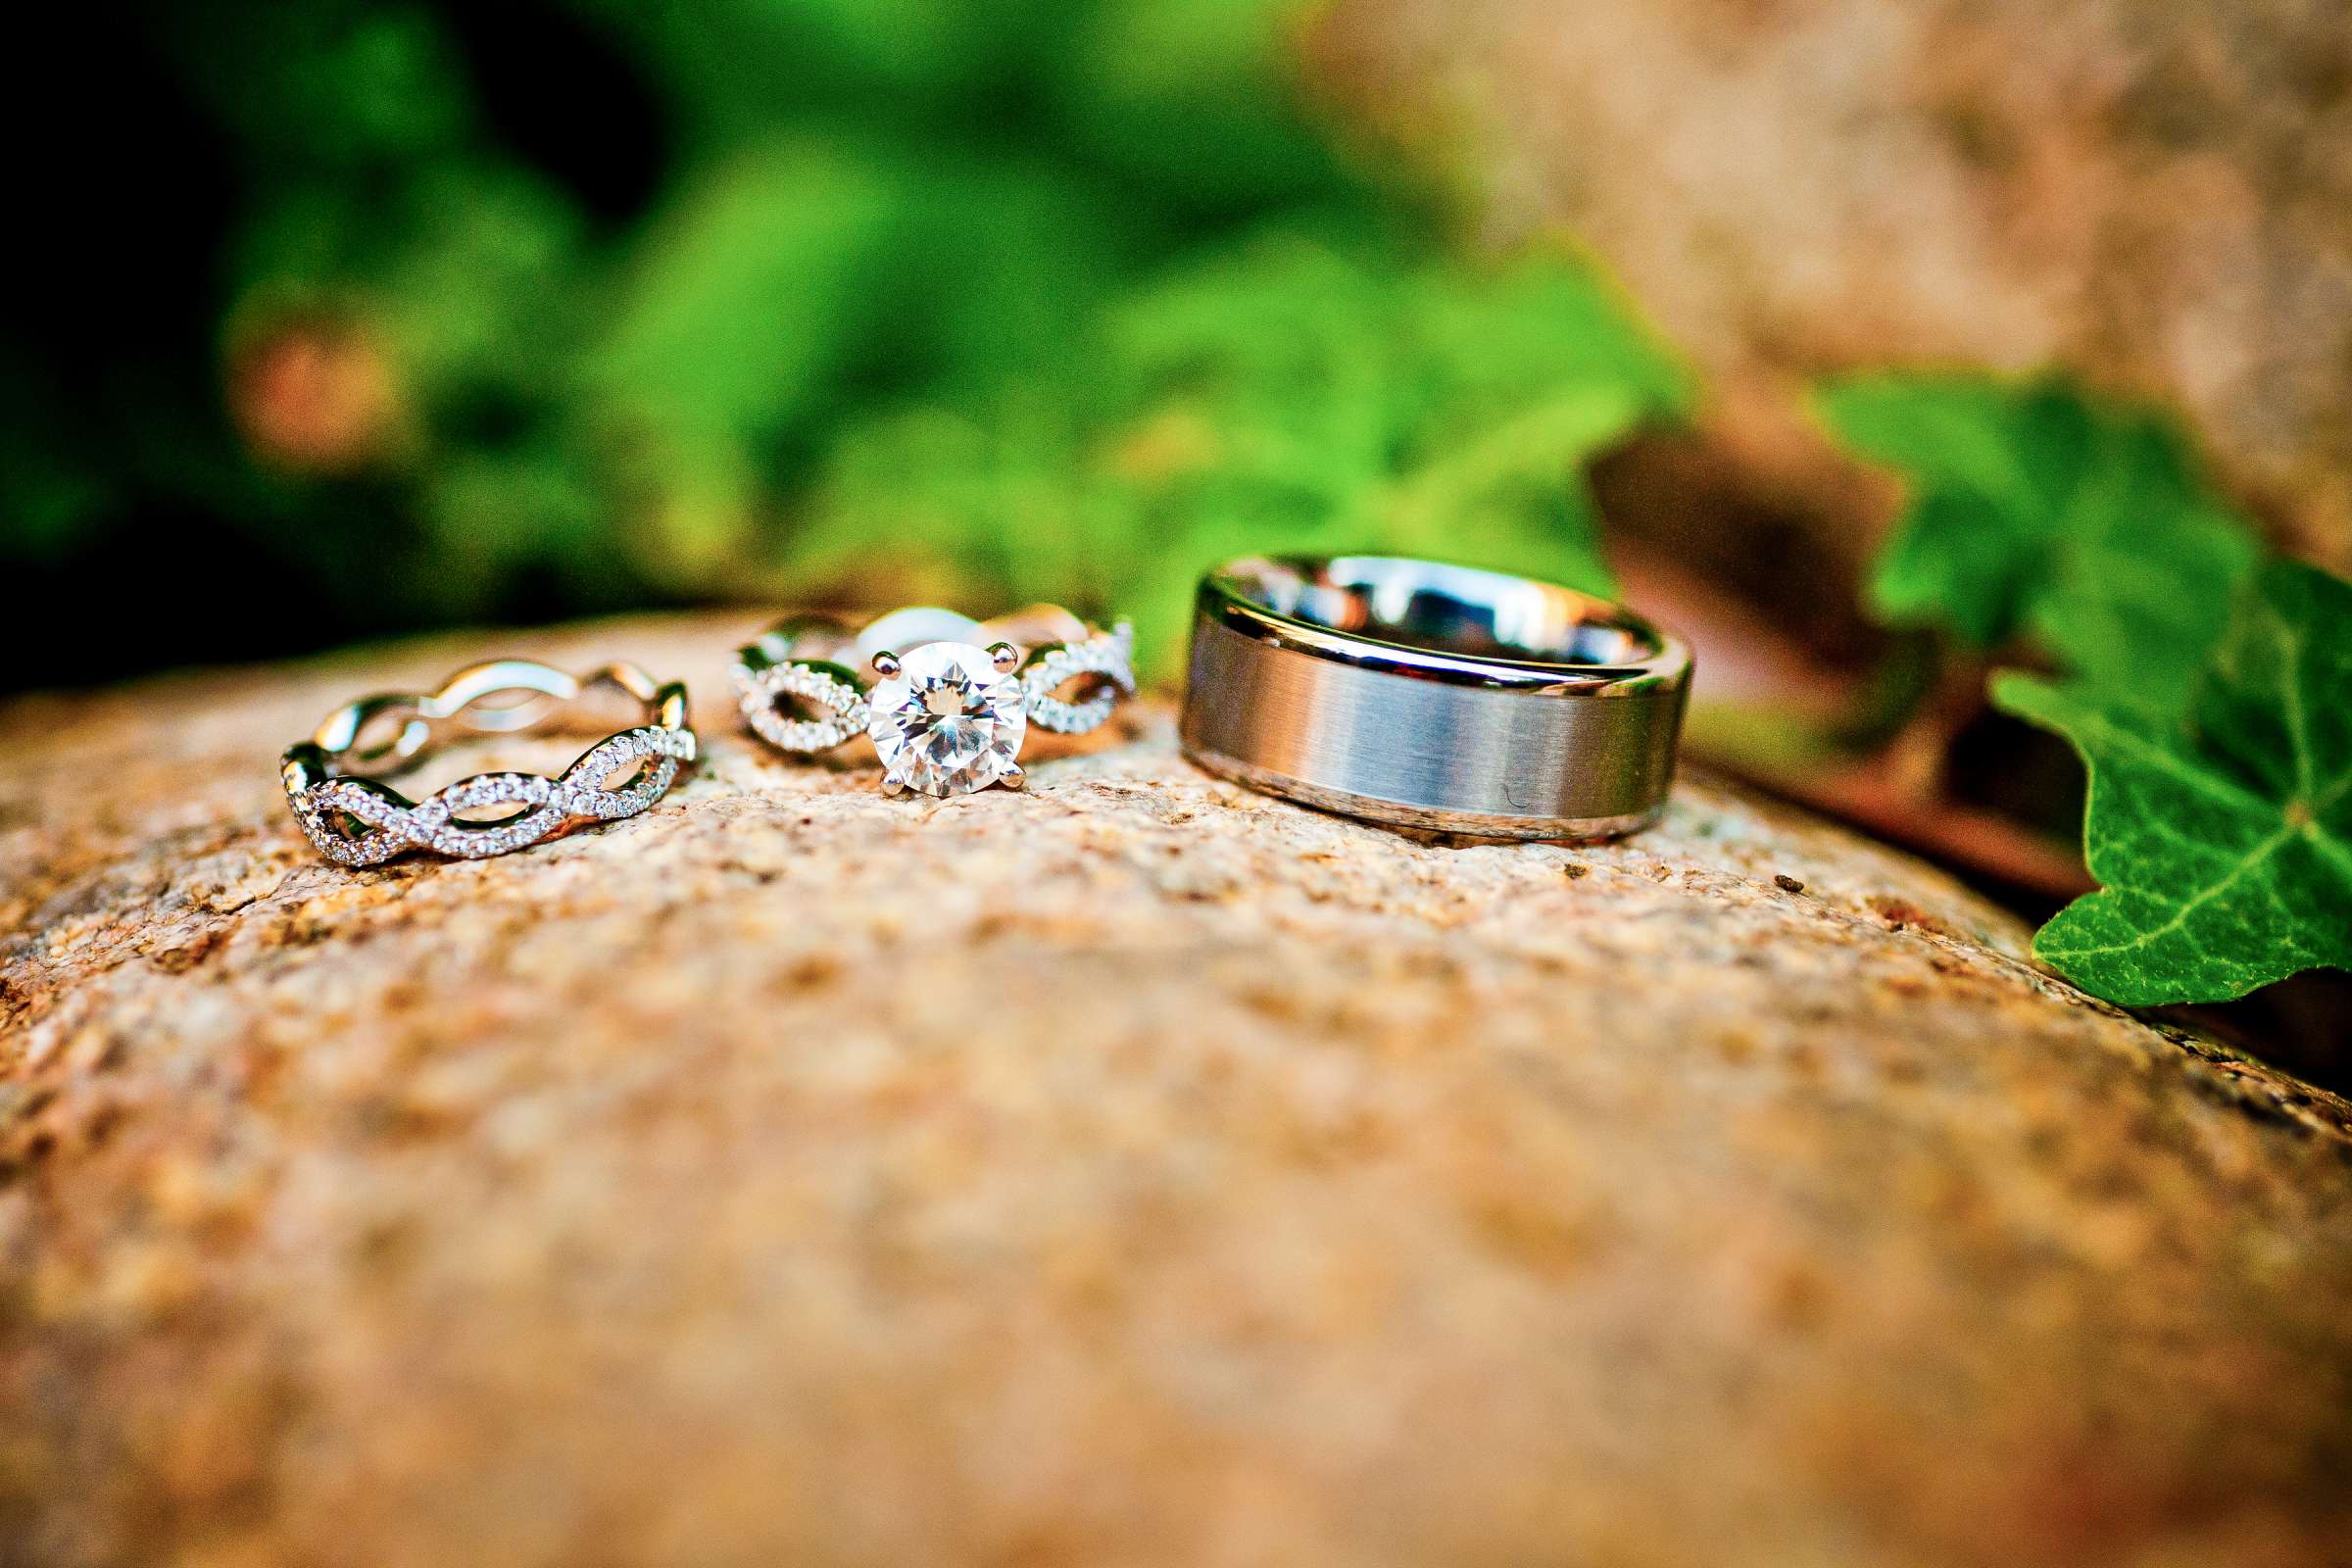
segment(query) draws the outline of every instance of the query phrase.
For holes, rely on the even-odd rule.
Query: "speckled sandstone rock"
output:
[[[1302,1564],[2285,1564],[2340,1560],[2352,1517],[2352,1115],[2339,1100],[2088,1002],[2030,966],[2018,926],[1915,863],[1698,778],[1657,830],[1613,848],[1481,844],[1385,832],[1254,797],[1187,769],[1150,705],[1119,743],[1034,767],[1032,793],[888,802],[868,769],[796,766],[757,753],[727,717],[719,676],[734,623],[643,620],[515,641],[586,662],[622,653],[696,680],[709,760],[650,814],[502,860],[339,872],[310,855],[276,797],[274,751],[359,689],[429,681],[492,647],[444,641],[271,673],[202,675],[0,713],[0,1563],[234,1565]],[[560,760],[572,746],[508,741],[451,766]]]

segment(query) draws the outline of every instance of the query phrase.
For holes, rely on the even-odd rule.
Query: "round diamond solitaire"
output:
[[[1002,668],[991,651],[966,643],[941,641],[910,648],[896,660],[897,668],[871,691],[868,731],[885,768],[885,784],[940,796],[966,793],[1020,776],[1016,760],[1027,727],[1027,695],[1023,680]]]
[[[1027,783],[1017,758],[1029,730],[1081,735],[1105,724],[1118,699],[1135,693],[1132,628],[1122,620],[1103,630],[1055,606],[1038,605],[984,622],[946,609],[919,606],[894,610],[859,628],[826,615],[795,614],[738,649],[733,676],[744,720],[754,732],[789,755],[808,756],[832,749],[859,733],[869,736],[884,765],[882,788],[895,797],[910,790],[941,797]],[[862,670],[879,677],[870,689]]]

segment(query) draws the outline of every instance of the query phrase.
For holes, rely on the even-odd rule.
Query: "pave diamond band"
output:
[[[280,772],[291,809],[308,840],[328,859],[346,866],[372,866],[412,849],[475,859],[532,846],[582,821],[615,820],[642,812],[670,788],[681,765],[696,759],[696,736],[688,726],[686,690],[680,682],[659,685],[633,664],[612,663],[582,679],[537,662],[504,659],[467,667],[429,695],[372,695],[329,714],[311,738],[286,750]],[[414,764],[445,739],[543,728],[574,702],[601,692],[618,693],[642,708],[646,722],[600,740],[556,777],[500,771],[470,776],[416,803],[366,772],[388,776]]]
[[[962,794],[997,784],[1018,787],[1026,778],[1017,760],[1029,726],[1072,735],[1102,726],[1121,697],[1134,692],[1131,626],[1097,629],[1057,607],[1038,606],[987,622],[927,607],[894,612],[859,629],[824,616],[790,618],[739,650],[733,678],[746,722],[756,734],[785,752],[810,756],[866,733],[883,763],[885,793]],[[870,688],[858,670],[862,664],[879,678]]]
[[[806,754],[827,750],[867,729],[870,705],[854,672],[817,662],[789,662],[765,665],[755,673],[738,663],[735,674],[743,711],[754,732],[780,750]],[[800,699],[818,711],[819,717],[792,718],[784,705],[787,699]]]

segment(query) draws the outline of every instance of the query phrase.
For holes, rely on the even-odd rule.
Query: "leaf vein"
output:
[[[2258,845],[2226,875],[2181,903],[2169,919],[2123,942],[2069,950],[2074,953],[2105,955],[2136,951],[2156,943],[2180,930],[2197,909],[2224,895],[2296,835],[2293,828],[2282,828]],[[2205,956],[2214,956],[2194,930],[2185,933],[2184,942]]]

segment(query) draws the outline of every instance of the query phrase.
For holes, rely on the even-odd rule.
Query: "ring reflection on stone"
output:
[[[742,711],[752,731],[784,752],[813,756],[865,733],[883,762],[886,794],[915,792],[941,797],[1026,782],[1018,758],[1029,727],[1075,734],[1099,728],[1121,696],[1133,693],[1132,628],[1122,620],[1106,632],[1054,606],[1039,606],[986,622],[930,607],[896,611],[858,629],[825,616],[792,617],[739,650],[733,674]]]
[[[288,749],[281,760],[281,780],[297,822],[318,853],[340,865],[372,866],[414,848],[472,859],[531,847],[583,821],[613,820],[642,812],[668,790],[682,764],[695,760],[697,739],[688,725],[686,689],[682,683],[659,684],[633,664],[612,663],[581,679],[536,661],[502,659],[462,669],[434,693],[379,695],[362,699],[330,713],[311,738]],[[601,693],[616,694],[641,710],[644,723],[608,735],[555,777],[519,772],[481,773],[459,781],[416,803],[366,773],[396,774],[447,739],[544,729],[581,700]]]

